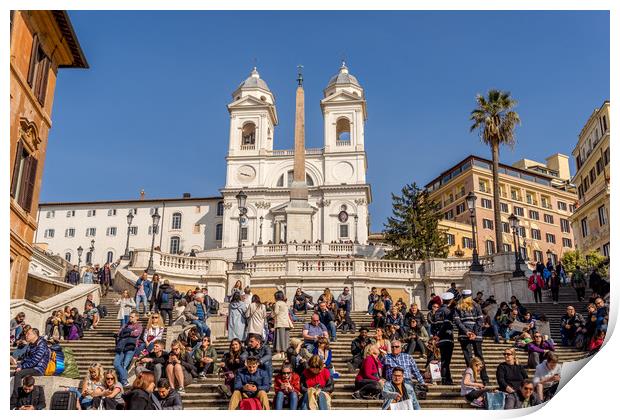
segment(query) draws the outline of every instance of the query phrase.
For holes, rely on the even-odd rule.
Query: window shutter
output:
[[[19,176],[19,172],[20,164],[23,153],[23,146],[21,141],[17,141],[17,148],[15,161],[13,169],[13,173],[11,185],[11,196],[17,199],[15,196],[17,191]]]
[[[35,33],[33,40],[31,55],[29,68],[27,81],[31,88],[33,86],[36,69],[38,61],[39,41],[38,37]]]
[[[48,78],[51,62],[48,57],[44,56],[39,65],[40,66],[39,77],[38,75],[39,82],[37,85],[37,90],[36,95],[39,102],[43,107],[45,101]]]
[[[30,213],[34,194],[34,189],[36,180],[37,166],[37,161],[34,156],[30,155],[27,159],[29,162],[29,171],[24,178],[27,180],[26,188],[24,192],[24,204],[23,209]]]

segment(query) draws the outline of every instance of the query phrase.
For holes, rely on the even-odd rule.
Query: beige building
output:
[[[556,154],[547,158],[546,164],[524,159],[511,166],[500,163],[500,182],[502,225],[504,249],[498,251],[514,251],[514,242],[508,219],[513,212],[519,219],[519,246],[524,257],[531,265],[536,261],[546,261],[547,257],[557,260],[565,251],[574,249],[574,239],[569,220],[577,198],[573,188],[569,183],[568,155]],[[471,155],[442,173],[436,178],[426,185],[432,198],[440,202],[445,221],[459,222],[453,226],[447,225],[449,234],[454,236],[452,247],[460,246],[461,250],[470,256],[473,245],[471,230],[464,227],[472,222],[464,197],[472,190],[476,195],[476,224],[479,255],[487,255],[496,252],[495,243],[492,186],[492,161],[480,157]],[[454,252],[451,248],[450,255]]]
[[[610,204],[610,101],[605,101],[600,108],[595,109],[581,131],[578,142],[572,153],[575,159],[577,171],[573,179],[578,191],[578,205],[570,220],[575,234],[576,248],[583,251],[597,251],[606,256],[610,256],[610,231],[609,226]]]
[[[449,248],[448,251],[448,257],[472,257],[472,248],[463,245],[467,240],[462,239],[467,237],[470,241],[472,237],[471,222],[463,223],[452,220],[443,219],[439,222],[438,226],[440,230],[444,230],[446,235]]]

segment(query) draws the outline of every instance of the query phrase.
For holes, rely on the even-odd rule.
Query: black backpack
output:
[[[216,299],[212,298],[210,298],[209,305],[209,312],[212,314],[218,314],[219,310],[219,303]]]
[[[77,397],[75,393],[68,391],[57,391],[52,395],[50,403],[50,410],[77,410]]]
[[[108,314],[107,307],[103,305],[100,305],[95,308],[98,310],[98,311],[100,318],[105,318]]]

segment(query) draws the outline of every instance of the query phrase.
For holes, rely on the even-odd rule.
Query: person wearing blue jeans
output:
[[[326,326],[326,327],[329,332],[330,337],[330,341],[335,342],[336,340],[336,327],[334,313],[327,308],[327,304],[324,302],[320,302],[318,312],[319,318],[321,323]]]
[[[329,409],[325,395],[323,392],[319,392],[317,400],[319,410],[329,410]],[[301,405],[301,409],[304,410],[309,410],[308,393],[305,393],[302,400]]]
[[[274,410],[284,410],[285,402],[288,398],[288,405],[290,410],[296,410],[298,406],[300,387],[300,379],[298,374],[294,372],[290,363],[285,362],[282,366],[279,374],[275,377],[274,384],[274,391],[275,395],[274,406]]]
[[[332,393],[334,389],[334,381],[329,371],[325,366],[323,361],[318,355],[314,355],[308,360],[306,369],[302,372],[300,384],[300,388],[303,395],[300,409],[305,410],[309,409],[309,389],[316,389],[316,400],[319,410],[329,410],[326,395]]]
[[[208,308],[205,304],[205,295],[202,293],[197,293],[192,301],[186,307],[183,313],[187,321],[196,326],[200,335],[210,337],[211,331],[206,322],[208,315]]]
[[[133,358],[138,340],[142,333],[143,328],[138,321],[139,315],[136,311],[132,311],[129,317],[129,322],[118,331],[117,336],[117,343],[115,349],[114,367],[117,372],[120,381],[123,386],[128,386],[128,370]]]

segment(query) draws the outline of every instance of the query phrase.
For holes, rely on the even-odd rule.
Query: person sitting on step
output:
[[[233,389],[234,390],[228,408],[230,410],[236,410],[244,399],[251,398],[259,399],[262,409],[269,410],[269,401],[267,393],[269,392],[271,381],[266,371],[259,368],[259,359],[254,356],[249,356],[245,361],[245,366],[237,371],[234,382]]]
[[[205,379],[207,374],[219,374],[220,367],[217,362],[218,358],[217,352],[214,346],[210,344],[210,337],[203,337],[201,345],[193,351],[193,357],[196,368],[199,373],[199,379]]]
[[[300,378],[298,374],[293,371],[292,365],[288,362],[284,362],[279,373],[274,380],[274,410],[283,410],[287,402],[290,410],[296,410],[297,408],[300,395]]]

